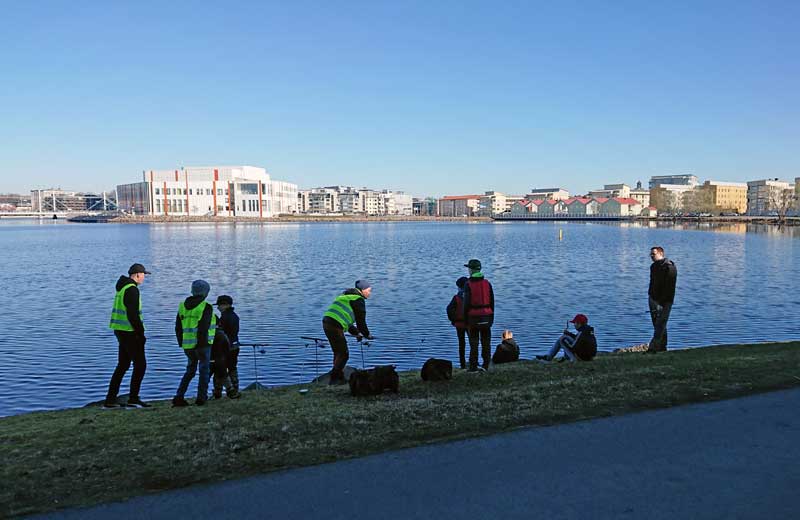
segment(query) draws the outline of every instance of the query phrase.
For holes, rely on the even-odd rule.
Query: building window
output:
[[[160,194],[160,188],[155,188],[154,192],[156,196]]]
[[[221,189],[217,189],[217,195],[221,195],[223,194],[223,190],[220,188]]]

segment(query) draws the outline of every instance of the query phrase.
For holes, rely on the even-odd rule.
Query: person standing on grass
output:
[[[361,342],[362,336],[368,339],[373,339],[366,322],[366,311],[365,300],[371,296],[371,284],[365,280],[356,280],[354,289],[348,289],[335,298],[334,302],[327,309],[322,320],[323,330],[331,346],[333,353],[333,367],[330,373],[329,385],[345,384],[344,369],[349,358],[349,352],[345,335],[345,330],[356,337]]]
[[[650,257],[652,261],[650,268],[650,280],[648,293],[649,309],[654,331],[653,336],[649,343],[647,352],[652,353],[666,351],[668,339],[667,330],[667,322],[669,318],[674,300],[677,275],[677,269],[674,263],[665,257],[664,249],[659,246],[653,246],[650,251]]]
[[[178,343],[187,358],[187,367],[172,402],[173,407],[184,407],[190,404],[183,398],[199,366],[200,376],[195,404],[200,407],[206,403],[208,396],[207,392],[210,375],[209,371],[211,348],[216,331],[216,318],[211,305],[205,301],[211,286],[204,280],[196,280],[192,282],[191,291],[192,295],[180,304],[175,323],[175,332]]]
[[[446,309],[447,315],[457,333],[459,351],[460,369],[466,369],[466,322],[464,316],[463,304],[464,298],[464,289],[467,281],[467,277],[460,277],[456,282],[458,290],[457,294],[452,298]]]
[[[233,392],[229,392],[229,397],[235,395],[239,395],[238,357],[240,349],[239,340],[239,317],[233,306],[233,300],[231,296],[225,295],[220,295],[215,304],[220,312],[218,332],[221,331],[227,341],[222,341],[224,347],[227,342],[227,349],[223,348],[221,352]],[[215,392],[217,387],[215,374]],[[215,340],[214,348],[218,347]]]
[[[466,322],[470,346],[470,352],[468,372],[488,371],[491,357],[491,329],[494,319],[494,311],[495,305],[492,285],[485,278],[481,270],[481,262],[476,259],[472,259],[463,266],[468,268],[469,276],[464,292],[464,318]],[[481,352],[483,364],[482,368],[478,366],[478,348],[479,340],[482,348]]]
[[[140,387],[146,371],[145,342],[146,344],[145,330],[142,318],[140,293],[138,287],[143,283],[145,276],[150,274],[142,264],[135,263],[128,269],[128,276],[120,276],[116,284],[116,292],[109,327],[113,331],[118,343],[118,362],[110,381],[108,390],[103,407],[107,409],[123,407],[133,407],[139,408],[151,406],[140,399]],[[126,405],[120,404],[117,399],[120,385],[125,374],[130,366],[132,361],[134,367],[130,382],[129,398]]]

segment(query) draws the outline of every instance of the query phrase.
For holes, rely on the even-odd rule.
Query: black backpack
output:
[[[440,381],[452,379],[452,362],[448,360],[433,358],[429,358],[424,364],[421,371],[421,377],[423,381]]]
[[[385,366],[379,366],[366,370],[355,370],[351,375],[349,379],[349,384],[352,396],[361,396],[378,395],[382,394],[385,390],[389,390],[395,393],[399,393],[399,377],[393,365],[387,365]]]

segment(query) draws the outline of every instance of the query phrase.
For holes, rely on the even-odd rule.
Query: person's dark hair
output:
[[[459,289],[463,289],[468,281],[467,277],[463,277],[458,278],[456,282],[456,284]]]
[[[654,246],[650,248],[652,252],[654,250],[662,254],[664,254],[664,251],[663,247],[659,246]]]

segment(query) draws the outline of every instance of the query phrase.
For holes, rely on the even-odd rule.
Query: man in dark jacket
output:
[[[146,369],[145,346],[146,341],[145,330],[142,319],[140,293],[138,287],[149,273],[142,264],[135,263],[128,269],[128,276],[120,276],[116,284],[116,294],[109,327],[113,330],[118,342],[118,362],[109,384],[107,395],[103,407],[108,408],[116,408],[125,406],[118,403],[117,398],[122,379],[133,361],[133,372],[130,382],[129,397],[127,403],[127,407],[149,407],[150,405],[141,401],[139,394],[141,385]]]
[[[547,355],[537,355],[536,358],[545,361],[552,361],[560,350],[564,350],[565,358],[572,362],[581,361],[590,361],[595,357],[597,350],[597,345],[593,327],[588,325],[588,317],[583,314],[578,314],[570,321],[574,326],[577,333],[573,333],[566,329],[556,342]]]
[[[650,281],[648,293],[649,297],[649,308],[654,330],[653,336],[649,344],[647,352],[653,353],[667,350],[667,325],[674,299],[677,275],[677,269],[673,262],[665,257],[663,248],[658,245],[650,249],[650,255],[652,262],[650,268]]]
[[[324,332],[331,346],[334,355],[333,366],[330,375],[329,385],[345,384],[344,369],[349,358],[349,352],[344,332],[347,331],[361,342],[362,336],[368,339],[373,339],[366,323],[366,313],[365,300],[371,296],[371,285],[365,280],[358,280],[355,284],[355,288],[346,290],[334,300],[325,313],[322,322]]]
[[[192,283],[191,290],[192,296],[188,297],[180,304],[175,323],[175,332],[178,344],[182,349],[187,358],[187,367],[172,402],[173,407],[182,407],[190,404],[183,398],[199,366],[200,372],[197,397],[194,405],[201,406],[205,404],[208,397],[207,392],[210,375],[209,370],[211,347],[216,330],[216,317],[213,312],[213,307],[205,301],[211,286],[204,280],[196,280]]]
[[[491,356],[491,328],[494,317],[494,297],[492,285],[485,278],[481,271],[481,262],[476,259],[472,259],[463,266],[468,268],[469,276],[464,292],[464,313],[470,345],[469,372],[476,372],[488,370]],[[482,369],[478,365],[478,346],[479,340],[481,345]]]

